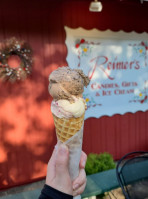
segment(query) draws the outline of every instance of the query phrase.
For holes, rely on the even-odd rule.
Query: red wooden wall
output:
[[[31,0],[20,1],[18,0],[1,0],[0,5],[0,41],[15,36],[20,39],[26,40],[32,46],[34,54],[34,62],[33,71],[31,77],[23,82],[11,84],[1,82],[0,85],[0,189],[6,188],[33,181],[46,176],[46,166],[54,145],[56,144],[56,139],[53,121],[50,109],[51,98],[48,93],[48,76],[52,70],[60,66],[67,65],[66,61],[67,51],[65,44],[65,36],[64,26],[68,26],[72,28],[82,27],[86,29],[97,28],[101,30],[110,29],[114,31],[122,30],[127,32],[134,31],[140,33],[144,31],[148,32],[148,25],[147,21],[148,15],[148,3],[140,4],[139,0],[120,1],[118,0],[103,0],[103,11],[100,13],[92,13],[88,11],[90,0],[37,0],[39,1]],[[115,115],[111,117],[104,116],[98,119],[92,118],[86,120],[85,122],[83,150],[87,153],[94,152],[98,153],[106,151],[112,153],[115,159],[119,159],[124,154],[131,151],[140,150],[148,150],[148,111],[146,112],[138,112],[134,114],[128,113],[124,115]]]

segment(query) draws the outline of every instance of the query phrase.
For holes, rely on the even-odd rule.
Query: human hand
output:
[[[69,151],[67,146],[63,144],[62,144],[56,149],[54,149],[53,153],[49,161],[47,169],[46,184],[62,192],[66,193],[70,195],[74,195],[75,196],[81,194],[84,190],[86,183],[86,177],[85,170],[84,170],[87,157],[85,153],[83,151],[82,153],[80,161],[80,169],[79,176],[72,182],[70,177],[68,168],[69,158]]]
[[[80,161],[79,168],[80,168],[78,177],[73,181],[73,196],[81,195],[83,192],[85,188],[87,180],[86,179],[85,166],[87,158],[87,156],[82,150]]]

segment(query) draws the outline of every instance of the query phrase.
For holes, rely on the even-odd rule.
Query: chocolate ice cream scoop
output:
[[[52,97],[56,100],[62,99],[66,99],[72,102],[74,101],[74,97],[81,97],[84,90],[84,85],[86,88],[90,81],[88,77],[84,74],[82,70],[76,69],[72,69],[68,67],[59,67],[59,68],[51,73],[49,77],[49,92]]]

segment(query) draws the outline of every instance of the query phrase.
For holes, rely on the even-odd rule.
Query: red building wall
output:
[[[6,188],[33,181],[46,176],[46,166],[54,145],[56,144],[56,139],[54,126],[50,108],[51,98],[48,93],[48,77],[51,71],[60,66],[67,65],[66,61],[67,51],[65,43],[66,33],[65,35],[64,26],[68,26],[72,28],[82,27],[86,29],[98,28],[100,30],[110,29],[114,31],[122,30],[127,32],[134,31],[140,33],[144,31],[148,32],[147,13],[148,3],[140,4],[139,0],[135,1],[104,0],[103,9],[102,13],[92,13],[88,11],[90,0],[53,0],[37,1],[33,0],[19,1],[2,0],[0,3],[0,41],[13,36],[29,42],[33,49],[34,64],[31,77],[23,82],[14,84],[0,82],[0,189]],[[87,153],[94,152],[98,153],[106,151],[112,153],[115,159],[119,159],[124,154],[131,151],[140,150],[148,150],[148,110],[147,112],[127,113],[123,115],[115,115],[111,117],[105,116],[98,119],[94,118],[90,118],[85,121],[84,138],[83,150]]]

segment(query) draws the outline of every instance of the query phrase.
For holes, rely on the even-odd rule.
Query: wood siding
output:
[[[144,31],[148,32],[147,14],[148,4],[141,5],[139,1],[127,4],[119,1],[104,0],[103,9],[102,13],[90,13],[88,10],[90,0],[47,0],[39,1],[32,0],[18,1],[2,0],[0,3],[0,41],[13,36],[28,41],[32,47],[34,54],[34,64],[31,77],[23,82],[19,83],[0,83],[0,189],[2,189],[30,182],[42,178],[46,175],[46,166],[56,141],[55,132],[52,115],[50,109],[51,98],[48,93],[48,76],[56,67],[67,65],[66,61],[67,51],[65,43],[66,33],[65,35],[64,26],[68,26],[72,28],[82,27],[86,29],[97,28],[101,30],[110,29],[114,31],[123,30],[127,32],[134,31],[140,33]],[[138,112],[134,114],[128,113],[121,115],[115,115],[111,117],[104,116],[98,119],[94,118],[90,118],[85,121],[84,138],[83,149],[87,154],[91,152],[99,153],[104,151],[109,152],[113,155],[114,159],[118,159],[127,152],[138,150],[148,150],[148,111],[146,112]]]

